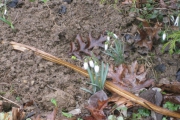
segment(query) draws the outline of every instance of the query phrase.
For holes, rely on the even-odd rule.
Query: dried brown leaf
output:
[[[157,104],[155,105],[160,106],[163,98],[162,99],[162,94],[160,92],[149,89],[150,90],[146,90],[140,93],[139,96],[147,100],[152,103]]]
[[[164,97],[164,101],[169,101],[173,103],[180,104],[180,95],[165,95]]]
[[[103,109],[107,106],[108,100],[103,100],[105,101],[98,101],[98,106],[96,107],[89,105],[85,107],[91,112],[91,114],[95,119],[96,120],[104,120],[106,117],[103,111]]]
[[[34,101],[32,100],[29,101],[25,103],[23,103],[23,109],[25,109],[27,107],[34,105]]]
[[[106,94],[103,90],[97,92],[89,98],[88,103],[89,103],[88,106],[85,107],[91,112],[91,115],[92,117],[86,118],[88,120],[93,117],[95,119],[96,120],[101,120],[105,119],[105,115],[103,111],[103,109],[107,106],[108,100],[108,98]]]
[[[95,47],[99,47],[104,48],[104,43],[106,40],[107,36],[105,36],[101,34],[99,38],[97,39],[93,38],[91,34],[92,33],[90,33],[88,38],[86,42],[85,42],[81,36],[81,35],[78,34],[76,38],[77,42],[77,47],[74,42],[71,43],[70,46],[71,44],[71,49],[69,53],[71,55],[73,55],[80,59],[82,58],[82,54],[86,54],[86,55],[90,56],[92,55],[91,50]]]
[[[142,71],[142,67],[138,65],[137,61],[134,62],[130,65],[123,65],[121,64],[120,66],[116,67],[113,69],[113,67],[110,67],[108,75],[108,77],[112,78],[112,82],[119,86],[120,87],[124,89],[129,91],[133,91],[133,92],[140,89],[146,87],[150,87],[148,86],[152,85],[154,80],[151,79],[149,80],[146,79],[146,75],[147,71]],[[141,68],[141,72],[137,72],[140,71]]]
[[[160,30],[162,24],[158,22],[153,26],[155,27],[151,27],[147,21],[146,20],[138,19],[142,21],[143,25],[143,29],[138,29],[138,33],[139,33],[141,38],[140,40],[136,42],[136,45],[139,47],[144,47],[149,49],[147,50],[151,50],[152,49],[153,41],[153,40],[157,38],[159,30]]]
[[[89,105],[94,106],[92,107],[97,107],[98,105],[98,101],[103,101],[108,99],[107,95],[106,94],[102,89],[101,91],[99,91],[94,94],[90,97],[88,101]]]
[[[117,106],[124,105],[129,108],[130,107],[134,106],[133,105],[133,103],[127,99],[120,96],[116,94],[115,94],[107,100],[109,101],[107,102],[114,102]]]
[[[144,64],[141,64],[138,70],[137,74],[143,74],[141,73],[145,72],[145,68]]]
[[[180,87],[180,82],[172,82],[169,84],[164,84],[166,83],[162,84],[158,84],[157,87],[160,87],[162,90],[167,92],[180,94],[180,89],[179,85]]]
[[[47,115],[47,120],[55,120],[57,112],[57,107],[55,107],[52,113]]]
[[[32,120],[44,120],[40,118],[42,117],[39,115],[35,116],[37,117],[32,117]]]

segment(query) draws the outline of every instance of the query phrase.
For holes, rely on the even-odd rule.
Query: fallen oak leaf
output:
[[[162,91],[173,93],[180,94],[180,89],[179,85],[180,87],[180,82],[172,82],[168,84],[163,83],[165,84],[161,83],[163,84],[157,84],[156,86],[162,89]]]
[[[146,31],[147,34],[150,40],[153,40],[160,30],[162,25],[162,23],[156,22],[154,26],[152,28],[146,20],[137,18],[137,19],[142,21],[143,26],[143,30]]]
[[[76,38],[78,46],[79,47],[76,47],[74,42],[71,43],[71,46],[70,55],[74,55],[78,58],[81,59],[81,57],[80,52],[84,52],[85,54],[90,55],[90,53],[86,46],[86,44],[83,40],[81,36],[78,34]]]
[[[107,37],[108,36],[103,36],[102,33],[98,39],[93,38],[90,32],[88,39],[87,38],[88,41],[87,46],[89,50],[93,48],[94,47],[98,46],[99,47],[104,48],[104,44],[102,44],[106,41]]]
[[[163,98],[161,93],[159,91],[150,89],[149,90],[145,90],[139,94],[139,96],[154,104],[157,104],[155,105],[160,106],[162,102]],[[162,115],[158,113],[156,113],[153,111],[151,111],[151,115],[152,113],[154,117],[154,119],[158,120],[162,120]]]
[[[137,31],[139,34],[141,39],[135,43],[138,47],[144,47],[149,49],[147,50],[151,50],[153,45],[153,41],[158,39],[159,38],[158,33],[159,32],[162,25],[161,23],[157,22],[156,23],[152,28],[147,21],[141,18],[137,17],[138,20],[142,21],[143,27],[143,29],[138,29],[138,31]]]
[[[135,43],[138,47],[144,47],[149,49],[147,50],[151,50],[152,48],[152,44],[153,44],[151,40],[148,40],[147,36],[148,36],[147,32],[146,31],[142,29],[138,29],[138,34],[139,32],[140,36],[141,39]]]
[[[76,38],[77,42],[77,48],[74,42],[71,43],[70,46],[71,44],[71,49],[69,53],[69,55],[73,55],[80,59],[83,57],[81,56],[82,54],[83,53],[89,56],[93,55],[92,54],[91,50],[95,47],[105,48],[104,47],[104,42],[105,42],[107,38],[108,37],[101,34],[99,38],[97,39],[93,38],[91,34],[92,33],[90,33],[88,38],[86,42],[85,42],[81,36],[81,35],[78,34]]]
[[[125,89],[125,90],[134,92],[142,88],[147,87],[148,87],[154,83],[154,80],[153,79],[147,80],[146,77],[147,70],[145,71],[143,67],[144,72],[143,70],[142,72],[142,66],[141,64],[139,68],[139,66],[136,60],[135,62],[134,62],[130,65],[121,64],[120,66],[114,68],[111,66],[108,73],[108,77],[112,78],[112,82],[120,87],[120,88]],[[141,69],[141,73],[138,73],[139,69]]]
[[[86,108],[90,111],[92,116],[95,120],[101,120],[105,119],[105,115],[103,111],[103,109],[107,106],[108,100],[108,98],[106,94],[103,90],[99,91],[94,94],[90,97],[88,101],[88,105],[84,107]],[[88,119],[92,118],[91,117],[89,118]]]
[[[164,101],[168,101],[173,103],[180,104],[180,95],[176,94],[178,95],[164,95]]]
[[[91,113],[91,114],[94,118],[94,120],[105,120],[106,117],[103,111],[103,109],[107,106],[108,100],[103,100],[105,101],[98,101],[98,106],[96,107],[89,105],[84,107],[87,108]]]

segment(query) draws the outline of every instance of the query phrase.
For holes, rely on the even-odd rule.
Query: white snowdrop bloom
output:
[[[8,14],[7,13],[7,10],[5,8],[4,15]]]
[[[99,71],[99,66],[97,65],[95,65],[94,69],[97,74]]]
[[[160,92],[162,91],[162,89],[157,87],[153,87],[155,88],[152,88],[152,90]]]
[[[175,21],[174,26],[178,26],[179,22],[179,15],[178,15]]]
[[[87,70],[88,68],[88,63],[86,62],[84,62],[84,69]]]
[[[166,35],[165,30],[162,36],[162,39],[165,40],[166,39]]]
[[[112,35],[117,39],[118,39],[118,36],[115,34]]]
[[[108,48],[108,44],[105,44],[105,50],[109,49]]]
[[[94,68],[94,63],[91,59],[89,62],[90,67]]]
[[[110,36],[107,36],[107,41],[110,41]]]
[[[173,23],[174,21],[174,16],[170,16],[172,17],[170,18]]]

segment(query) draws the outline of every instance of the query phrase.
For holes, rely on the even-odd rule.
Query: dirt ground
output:
[[[49,99],[56,98],[59,108],[59,116],[62,109],[71,110],[78,108],[82,109],[82,113],[87,114],[89,113],[83,108],[90,96],[91,95],[79,89],[82,87],[87,87],[86,82],[90,80],[72,70],[65,67],[45,60],[37,56],[31,52],[22,52],[13,50],[12,46],[7,43],[13,41],[32,46],[77,65],[82,66],[82,63],[73,61],[69,55],[68,57],[68,52],[70,49],[70,42],[74,41],[77,34],[81,34],[83,37],[87,37],[90,31],[96,39],[103,31],[107,30],[112,31],[118,35],[124,32],[128,32],[131,28],[131,25],[135,18],[126,13],[127,7],[120,6],[122,1],[119,1],[116,7],[112,6],[113,3],[102,5],[99,0],[74,0],[69,4],[68,4],[62,0],[50,0],[45,4],[39,1],[29,2],[29,0],[24,0],[22,5],[15,8],[8,8],[8,14],[14,25],[15,29],[14,31],[6,24],[0,21],[0,62],[0,94],[7,98],[20,104],[32,99],[36,101],[39,108],[45,112],[52,112],[53,106]],[[148,76],[154,78],[158,81],[169,80],[175,80],[175,75],[179,67],[179,55],[172,56],[165,54],[161,54],[160,51],[161,46],[157,46],[153,51],[154,55],[152,61],[146,60],[152,64],[148,64],[151,72]],[[162,63],[166,66],[164,73],[156,72],[152,72],[154,67]],[[141,58],[137,52],[136,54],[126,58],[126,62],[136,60],[138,55]],[[65,13],[60,13],[62,6],[67,8]],[[8,42],[2,45],[2,41]],[[19,101],[16,99],[18,96],[21,100]],[[142,57],[146,59],[147,55]]]

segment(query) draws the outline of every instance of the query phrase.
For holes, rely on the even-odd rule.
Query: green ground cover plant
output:
[[[7,10],[8,11],[7,9],[7,5],[8,1],[6,0],[2,1],[0,3],[0,20],[5,23],[11,27],[11,29],[14,29],[13,23],[11,21],[10,19],[9,21],[8,14]]]

